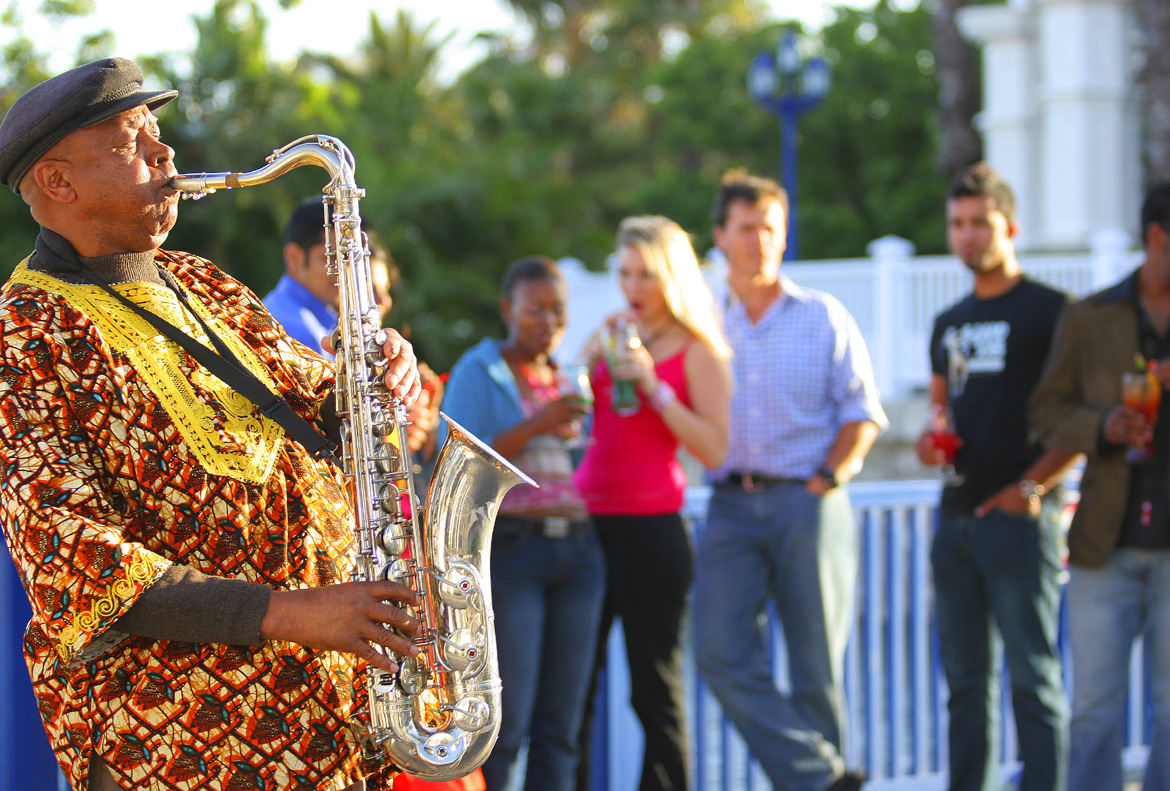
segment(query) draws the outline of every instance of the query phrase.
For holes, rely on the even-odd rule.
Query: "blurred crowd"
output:
[[[846,766],[842,663],[853,615],[858,557],[857,525],[845,490],[885,422],[864,342],[850,316],[832,296],[801,289],[781,273],[788,197],[777,183],[731,171],[714,202],[714,236],[730,267],[713,292],[703,281],[688,234],[664,216],[628,217],[616,234],[617,278],[627,307],[602,318],[582,350],[558,349],[568,316],[565,281],[551,258],[520,259],[507,270],[499,297],[507,338],[482,340],[454,366],[443,407],[541,482],[541,490],[512,492],[501,506],[493,546],[493,585],[505,696],[501,740],[483,768],[488,789],[590,789],[594,696],[613,619],[623,623],[633,707],[645,735],[639,791],[691,788],[688,723],[681,678],[684,618],[693,617],[695,658],[702,676],[777,789],[861,789],[865,773]],[[1164,622],[1160,586],[1170,549],[1166,420],[1160,420],[1168,323],[1170,186],[1151,190],[1140,218],[1146,262],[1122,283],[1080,302],[1027,276],[1015,256],[1015,196],[997,172],[979,162],[951,187],[946,207],[949,247],[972,276],[972,292],[939,314],[930,344],[929,408],[916,448],[921,464],[937,468],[943,487],[931,553],[940,651],[949,691],[949,788],[988,791],[1001,787],[999,696],[1007,665],[1025,791],[1120,789],[1128,658],[1134,639],[1144,634],[1155,653]],[[698,535],[679,516],[686,478],[677,459],[682,448],[704,467],[713,496]],[[789,656],[789,677],[778,690],[757,625],[771,600]],[[1064,678],[1058,645],[1061,601],[1068,594],[1068,634],[1077,682]],[[1087,464],[1070,532],[1066,476],[1077,463]],[[1145,788],[1169,788],[1160,751],[1151,749]],[[1154,746],[1167,734],[1157,707]]]

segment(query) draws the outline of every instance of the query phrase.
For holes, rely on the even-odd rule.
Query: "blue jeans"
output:
[[[497,743],[482,768],[488,791],[512,789],[521,771],[516,758],[525,740],[529,741],[524,787],[528,791],[571,791],[575,789],[579,734],[605,590],[605,564],[597,536],[591,531],[584,536],[561,539],[496,535],[492,544],[491,570],[493,602],[502,693],[501,725]]]
[[[841,771],[845,723],[843,676],[844,654],[852,626],[859,557],[859,532],[846,491],[838,489],[820,498],[808,493],[800,482],[774,484],[752,494],[732,486],[717,486],[711,497],[706,527],[699,538],[694,596],[696,660],[705,681],[776,788],[791,791],[820,791]],[[781,693],[774,682],[761,620],[769,598],[775,603],[788,654],[790,693]]]
[[[1115,550],[1106,565],[1100,569],[1072,568],[1068,592],[1069,637],[1072,656],[1073,694],[1069,791],[1120,791],[1123,782],[1121,758],[1126,712],[1129,661],[1133,640],[1141,634],[1155,712],[1143,791],[1170,791],[1170,550],[1122,549]]]
[[[1059,629],[1060,585],[1060,508],[1058,503],[1044,503],[1040,518],[994,511],[981,519],[969,514],[940,516],[931,552],[941,656],[949,690],[949,770],[951,791],[995,791],[1000,788],[1000,691],[1005,653],[1011,682],[1012,703],[1023,769],[1019,791],[1065,791],[1068,742],[1068,712],[1057,641]]]

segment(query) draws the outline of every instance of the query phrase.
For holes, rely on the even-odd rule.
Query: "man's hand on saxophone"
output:
[[[386,338],[382,346],[384,356],[388,362],[384,375],[384,383],[394,396],[402,400],[405,405],[409,405],[416,401],[421,391],[422,383],[412,345],[394,329],[384,329]]]
[[[419,595],[397,582],[355,582],[289,591],[273,591],[261,625],[261,638],[291,642],[313,649],[338,651],[357,655],[380,669],[396,673],[399,665],[371,645],[378,644],[398,653],[413,656],[419,652],[409,639],[419,634],[419,622],[397,607],[387,603],[391,601],[416,607],[421,604]]]
[[[389,328],[383,328],[385,339],[382,345],[384,357],[388,361],[384,374],[384,383],[394,396],[408,406],[416,401],[421,391],[422,383],[412,345],[396,330]],[[336,353],[335,345],[337,336],[336,332],[331,336],[322,337],[321,347],[332,355]]]

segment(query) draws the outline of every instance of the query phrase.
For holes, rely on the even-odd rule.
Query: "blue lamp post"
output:
[[[797,229],[797,126],[799,117],[819,105],[829,90],[831,83],[831,69],[822,57],[805,58],[799,50],[800,37],[790,32],[783,35],[775,55],[763,51],[755,57],[749,67],[747,81],[749,93],[758,104],[779,116],[781,121],[781,181],[790,199],[785,260],[799,259],[799,252]]]

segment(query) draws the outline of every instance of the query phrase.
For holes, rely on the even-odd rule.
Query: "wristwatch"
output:
[[[1041,499],[1046,492],[1046,487],[1030,479],[1020,480],[1019,487],[1019,494],[1021,498],[1028,501],[1034,505],[1038,505]]]
[[[827,466],[824,466],[819,469],[817,474],[824,479],[827,488],[831,490],[837,488],[840,484],[833,470]]]

